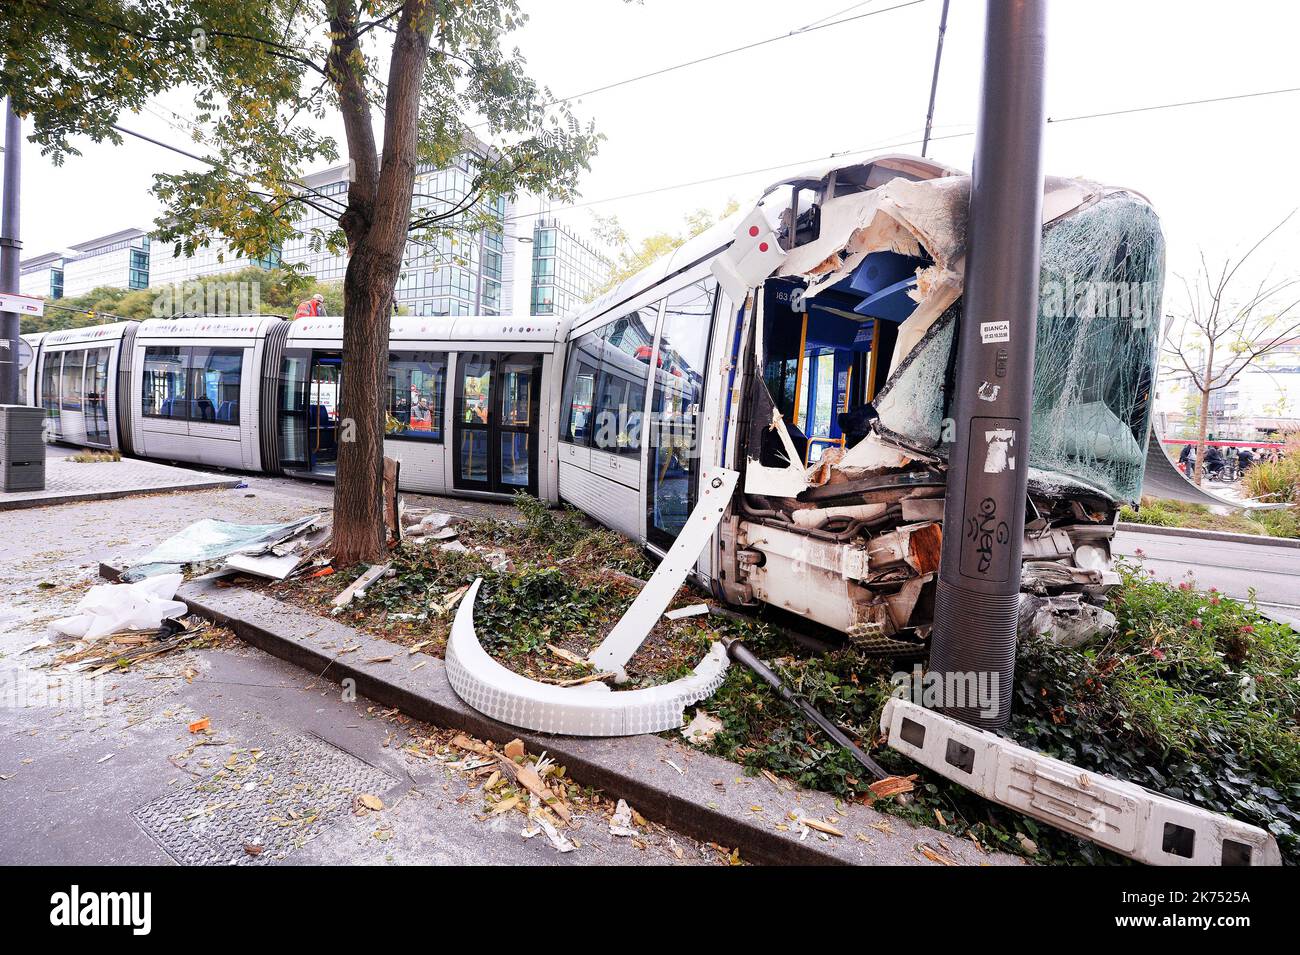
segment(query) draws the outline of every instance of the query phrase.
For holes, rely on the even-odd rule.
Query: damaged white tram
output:
[[[886,653],[923,648],[931,622],[942,529],[946,435],[962,291],[969,176],[928,160],[889,155],[856,164],[829,164],[773,185],[756,206],[703,233],[608,293],[570,323],[548,318],[393,318],[390,342],[385,453],[400,460],[403,490],[504,499],[517,490],[573,505],[663,556],[676,540],[699,498],[701,471],[718,467],[740,472],[739,484],[693,575],[734,606],[771,603]],[[1037,628],[1090,629],[1111,579],[1109,543],[1120,504],[1138,499],[1144,468],[1163,270],[1163,241],[1157,217],[1142,196],[1084,181],[1047,180],[1031,443],[1027,449],[993,442],[1000,456],[1030,455],[1022,615]],[[342,321],[255,316],[127,322],[28,337],[35,356],[23,380],[28,401],[46,409],[53,439],[167,460],[332,480],[342,414]],[[992,342],[1007,330],[986,322]]]
[[[702,234],[598,300],[569,329],[558,426],[558,496],[663,554],[696,504],[700,470],[719,464],[742,474],[730,508],[696,566],[696,577],[731,604],[769,603],[841,632],[865,647],[895,654],[921,649],[929,633],[941,540],[949,405],[961,304],[969,176],[931,161],[888,155],[869,162],[815,169],[772,186],[757,206]],[[1109,547],[1119,506],[1139,497],[1146,450],[1164,256],[1159,220],[1141,195],[1084,181],[1049,178],[1046,189],[1031,445],[998,449],[1006,455],[1029,454],[1029,505],[1025,533],[1022,614],[1025,625],[1087,631],[1100,620],[1103,594],[1113,583]]]

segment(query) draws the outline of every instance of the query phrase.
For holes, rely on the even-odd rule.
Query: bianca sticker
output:
[[[995,322],[985,322],[981,324],[981,337],[984,344],[999,342],[1008,342],[1010,337],[1010,327],[1008,321],[999,321]]]

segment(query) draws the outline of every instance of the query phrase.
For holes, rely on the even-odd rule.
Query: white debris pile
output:
[[[689,742],[700,747],[709,745],[717,734],[723,727],[722,722],[700,708],[691,722],[681,730],[682,735]]]
[[[66,637],[89,640],[126,630],[151,630],[159,628],[164,620],[177,617],[187,612],[186,604],[173,598],[183,579],[181,574],[165,574],[128,584],[105,584],[92,587],[77,605],[75,615],[52,622],[48,628]]]
[[[128,583],[160,574],[172,574],[187,567],[214,565],[213,570],[223,567],[283,580],[312,552],[327,544],[330,529],[319,513],[282,523],[250,525],[207,519],[196,522],[161,543],[122,574],[121,579]]]

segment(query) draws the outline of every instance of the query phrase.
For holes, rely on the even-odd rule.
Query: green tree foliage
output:
[[[20,322],[23,335],[99,324],[120,319],[142,320],[159,316],[156,306],[160,296],[175,291],[159,287],[137,290],[103,287],[84,294],[47,301],[45,315],[37,317],[24,316]],[[240,270],[203,277],[198,283],[237,283],[256,290],[261,314],[291,317],[299,303],[317,293],[323,294],[326,314],[341,316],[344,312],[342,281],[323,282],[312,276],[288,268],[266,269],[249,266]],[[178,293],[183,302],[186,285]]]
[[[118,116],[143,109],[153,96],[179,86],[194,91],[194,147],[211,158],[206,168],[156,176],[154,191],[165,204],[159,236],[186,254],[220,240],[238,254],[255,257],[298,236],[296,224],[306,208],[320,212],[333,224],[310,235],[313,245],[348,249],[341,411],[353,440],[341,444],[335,493],[334,554],[340,565],[379,558],[384,544],[378,488],[382,466],[383,398],[391,305],[409,236],[425,242],[448,235],[472,235],[492,224],[496,200],[526,190],[564,203],[575,198],[577,180],[595,152],[600,137],[527,75],[522,55],[503,42],[526,18],[514,0],[8,0],[0,8],[0,91],[33,126],[32,138],[56,163],[76,151],[75,136],[119,143]],[[444,167],[468,150],[475,154],[468,194],[456,201],[413,193],[417,166]],[[344,157],[352,162],[347,200],[304,187],[304,171]],[[332,113],[342,118],[343,145],[316,129]]]

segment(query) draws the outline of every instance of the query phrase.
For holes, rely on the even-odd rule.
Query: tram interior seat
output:
[[[238,400],[228,400],[222,403],[216,414],[216,420],[223,422],[231,423],[239,421]]]

